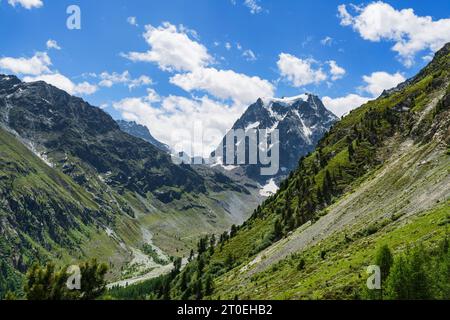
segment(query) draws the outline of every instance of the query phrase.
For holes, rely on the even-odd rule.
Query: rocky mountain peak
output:
[[[142,139],[150,143],[162,151],[169,153],[171,151],[169,146],[161,142],[154,138],[147,127],[139,124],[134,121],[116,120],[121,130],[131,135]]]
[[[320,99],[316,96],[312,94],[302,94],[293,97],[273,98],[259,98],[254,104],[250,105],[241,117],[233,125],[232,129],[243,129],[247,131],[251,129],[265,129],[271,132],[277,129],[279,133],[280,159],[280,167],[278,172],[275,177],[264,177],[259,175],[259,171],[260,165],[244,165],[244,170],[248,176],[262,183],[264,183],[271,178],[278,180],[285,176],[296,167],[299,158],[307,154],[312,151],[317,143],[322,137],[338,119],[334,114],[327,110]],[[224,155],[226,155],[226,143],[225,138],[219,148],[223,147]],[[226,164],[230,165],[229,161],[225,159]],[[215,154],[220,154],[217,148]],[[237,141],[236,146],[242,142]]]

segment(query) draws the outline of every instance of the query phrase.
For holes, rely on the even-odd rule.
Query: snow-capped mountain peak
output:
[[[273,178],[277,181],[286,175],[297,166],[299,158],[314,150],[317,143],[330,128],[338,119],[334,114],[327,110],[320,99],[316,95],[305,93],[293,97],[273,98],[259,98],[254,104],[250,105],[241,117],[233,125],[232,129],[244,129],[246,133],[253,129],[266,130],[270,133],[278,129],[279,137],[279,149],[280,169],[275,177],[260,176],[258,169],[262,166],[250,164],[244,166],[245,174],[261,183],[265,183],[269,180]],[[220,154],[219,148],[223,148],[223,154],[226,155],[226,143],[225,138],[214,154]],[[235,145],[237,147],[241,145],[245,141],[237,141]],[[226,163],[230,165],[229,160],[225,159]]]
[[[262,103],[265,108],[271,108],[269,107],[275,103],[277,103],[286,106],[291,106],[295,103],[299,101],[302,101],[307,102],[309,98],[310,95],[306,93],[303,94],[291,97],[273,98],[261,98]]]

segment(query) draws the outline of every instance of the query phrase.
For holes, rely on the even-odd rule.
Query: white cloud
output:
[[[252,14],[256,14],[262,12],[263,8],[259,5],[259,0],[245,0],[244,3],[245,6],[247,6]]]
[[[333,42],[333,38],[332,38],[328,36],[327,36],[320,41],[322,45],[327,46],[331,46]]]
[[[346,70],[343,68],[337,65],[336,61],[332,60],[331,60],[327,62],[329,65],[330,69],[330,73],[333,81],[340,79],[346,74]]]
[[[15,7],[18,4],[27,9],[38,8],[42,7],[43,5],[43,4],[42,0],[8,0],[8,3],[13,6]]]
[[[301,59],[286,53],[282,53],[279,55],[279,59],[277,63],[281,76],[287,80],[295,87],[299,87],[313,83],[317,84],[327,79],[327,75],[323,72],[321,68],[315,69],[313,65],[315,62],[311,59]]]
[[[409,9],[397,10],[390,5],[384,2],[378,1],[370,4],[365,7],[355,7],[356,15],[352,16],[348,11],[345,5],[340,5],[338,9],[341,20],[341,25],[348,26],[352,26],[354,30],[358,32],[363,39],[375,42],[383,40],[391,41],[395,43],[392,50],[398,53],[400,59],[405,66],[409,67],[413,65],[416,54],[424,50],[435,52],[441,48],[444,44],[450,41],[450,18],[446,19],[434,20],[429,16],[417,16],[413,9]]]
[[[90,95],[95,93],[98,89],[98,87],[85,81],[80,83],[75,84],[75,85],[72,91],[74,95],[80,94],[81,95]]]
[[[46,52],[37,52],[33,57],[29,58],[18,58],[8,57],[0,58],[0,69],[8,70],[16,74],[38,75],[44,73],[50,72],[49,67],[52,63],[50,58]]]
[[[128,85],[129,88],[131,89],[145,85],[149,85],[153,84],[153,82],[151,78],[147,76],[143,75],[135,79],[131,79],[130,83]]]
[[[191,40],[186,33],[199,37],[194,30],[190,30],[185,27],[177,27],[167,22],[157,28],[151,26],[147,26],[147,31],[144,36],[151,47],[150,51],[146,53],[128,54],[128,58],[135,60],[145,60],[157,62],[161,69],[168,71],[180,71],[170,78],[170,82],[189,92],[196,91],[202,91],[222,100],[232,100],[236,103],[246,105],[255,101],[258,97],[273,96],[274,92],[274,86],[268,81],[255,76],[251,77],[231,70],[219,70],[210,66],[214,62],[207,50],[201,43]],[[256,58],[253,52],[248,51],[245,55],[248,59],[252,59]],[[225,43],[225,47],[232,48],[231,43]]]
[[[151,48],[148,52],[130,52],[123,55],[127,58],[133,61],[153,62],[158,64],[159,68],[166,71],[191,71],[207,65],[214,60],[209,54],[203,45],[189,38],[187,29],[181,26],[178,27],[167,22],[156,28],[150,25],[146,25],[146,31],[144,34],[144,38]]]
[[[192,29],[191,29],[187,27],[182,24],[181,23],[178,27],[180,32],[188,35],[197,40],[199,40],[199,36],[196,30]]]
[[[247,61],[256,61],[257,59],[257,58],[255,54],[252,50],[248,49],[244,51],[242,55],[246,58]]]
[[[110,73],[106,72],[102,72],[99,77],[100,77],[101,81],[99,83],[100,86],[109,88],[118,83],[128,83],[130,80],[130,75],[128,71],[125,71],[121,74],[114,72],[110,74]]]
[[[143,75],[135,79],[132,79],[129,71],[125,71],[121,74],[116,72],[110,73],[106,72],[102,72],[99,76],[101,80],[99,83],[100,86],[109,88],[116,84],[123,84],[127,85],[131,89],[141,86],[145,85],[149,85],[153,83],[151,78],[147,76]]]
[[[220,99],[233,99],[236,103],[247,104],[254,102],[258,97],[271,97],[274,93],[274,86],[268,81],[255,76],[251,77],[244,74],[237,73],[231,70],[218,70],[214,68],[201,68],[192,72],[184,74],[177,74],[170,79],[170,82],[180,87],[189,92],[196,90],[203,90]]]
[[[369,94],[369,96],[363,96],[355,94],[350,94],[343,97],[333,98],[326,96],[322,98],[324,105],[331,111],[338,116],[341,116],[360,106],[370,100],[379,97],[384,90],[390,89],[405,81],[405,78],[400,73],[390,74],[386,72],[375,72],[370,75],[363,76],[364,85],[358,89]]]
[[[352,24],[353,22],[353,17],[349,14],[347,10],[346,5],[343,4],[338,6],[338,17],[341,19],[340,24],[343,26],[348,26]]]
[[[236,105],[229,106],[224,104],[219,103],[207,97],[195,98],[191,99],[178,96],[170,96],[160,99],[155,99],[156,92],[149,92],[149,96],[138,98],[127,98],[113,104],[114,108],[120,111],[124,119],[137,122],[147,126],[155,137],[178,151],[184,151],[192,155],[197,155],[207,157],[217,146],[225,134],[231,127],[236,120],[243,112],[243,108]],[[204,132],[197,141],[193,141],[192,137],[199,132],[199,128]]]
[[[365,103],[370,100],[370,98],[357,95],[358,94],[349,94],[349,95],[342,97],[337,98],[333,98],[326,96],[322,98],[322,100],[326,108],[332,112],[336,115],[340,117],[346,114],[352,110],[359,107]]]
[[[26,75],[23,80],[26,82],[44,81],[71,94],[89,95],[94,93],[97,91],[98,87],[87,82],[75,83],[65,76],[56,71],[53,71],[49,68],[52,64],[51,60],[46,52],[37,52],[32,58],[16,58],[10,57],[0,58],[0,69],[8,70],[16,74]]]
[[[61,48],[55,40],[49,39],[46,43],[47,49],[52,49],[61,50]]]
[[[395,87],[406,80],[404,76],[399,73],[398,72],[394,74],[390,74],[386,72],[373,72],[370,76],[364,75],[363,80],[367,83],[362,89],[370,94],[374,97],[378,97],[384,90],[389,89]]]
[[[77,84],[73,83],[70,79],[63,75],[59,73],[53,73],[49,74],[45,74],[36,76],[29,76],[22,79],[26,82],[44,81],[52,85],[73,95],[89,95],[94,93],[98,90],[97,86],[91,84],[85,81]]]
[[[225,43],[225,48],[228,50],[230,50],[232,46],[230,46],[232,45],[228,42]]]
[[[137,19],[136,17],[132,16],[131,16],[127,18],[127,22],[131,25],[134,26],[138,26]]]
[[[422,59],[423,61],[428,62],[432,61],[433,57],[434,59],[434,54],[428,54],[422,57]]]

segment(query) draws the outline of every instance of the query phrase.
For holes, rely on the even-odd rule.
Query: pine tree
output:
[[[379,266],[380,267],[381,275],[381,287],[380,296],[383,297],[383,287],[386,282],[387,277],[388,278],[391,267],[393,263],[393,257],[392,253],[390,249],[387,245],[384,245],[378,249],[375,260],[375,264]]]
[[[198,255],[200,255],[204,253],[206,251],[207,247],[208,238],[206,235],[206,238],[200,238],[197,247]]]
[[[379,266],[381,271],[381,276],[382,282],[386,280],[389,274],[391,267],[393,263],[393,256],[391,251],[388,245],[382,245],[384,246],[380,247],[376,255],[375,264]]]
[[[195,254],[193,249],[191,249],[190,254],[188,260],[188,262],[191,262],[194,258]]]
[[[182,258],[178,257],[173,260],[173,267],[174,265],[173,272],[174,274],[178,274],[180,272],[182,265]]]
[[[107,267],[105,264],[100,264],[95,260],[83,263],[79,266],[81,275],[81,290],[69,290],[66,283],[69,278],[68,269],[67,267],[57,270],[54,264],[50,263],[43,267],[36,264],[31,267],[27,274],[24,289],[25,294],[27,299],[32,300],[76,300],[74,299],[91,300],[96,299],[104,293],[106,285],[105,278]]]
[[[198,278],[196,282],[195,283],[194,290],[195,288],[195,294],[196,300],[201,300],[203,297],[203,287],[202,283],[201,278]]]
[[[427,260],[423,248],[420,247],[409,251],[395,259],[386,283],[385,297],[389,299],[402,300],[428,299],[432,297],[432,282],[429,277],[425,265]]]
[[[230,254],[232,253],[228,253],[225,260],[225,265],[227,270],[231,270],[233,268],[234,264],[234,259],[232,255]]]
[[[212,276],[208,274],[205,281],[205,287],[204,292],[205,290],[205,295],[208,296],[212,295],[214,290],[213,287],[213,281]]]
[[[94,258],[93,260],[80,264],[81,278],[81,288],[82,294],[81,298],[84,300],[92,300],[102,295],[105,290],[106,286],[105,276],[108,270],[107,265],[98,263]]]
[[[188,282],[187,276],[187,272],[185,271],[186,272],[182,272],[180,278],[180,289],[182,292],[186,291]]]
[[[237,229],[236,225],[233,224],[231,227],[230,236],[230,238],[232,238],[236,235],[237,231]]]
[[[281,238],[282,234],[282,227],[281,223],[279,219],[276,219],[274,224],[273,233],[273,241],[275,241]]]
[[[349,157],[349,161],[352,161],[353,159],[354,153],[353,142],[352,142],[348,144],[348,151]]]

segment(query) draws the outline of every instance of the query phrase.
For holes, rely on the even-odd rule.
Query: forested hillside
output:
[[[320,142],[315,151],[300,160],[298,168],[282,183],[279,192],[265,201],[245,224],[218,238],[206,237],[198,245],[198,255],[180,274],[161,280],[159,287],[153,282],[140,285],[150,291],[141,290],[131,287],[119,292],[111,292],[113,296],[168,297],[179,299],[224,298],[278,298],[282,299],[351,298],[376,298],[364,289],[367,276],[364,270],[377,259],[377,253],[385,244],[393,254],[392,275],[387,280],[391,291],[386,293],[386,298],[414,298],[419,295],[428,298],[448,298],[448,284],[437,288],[441,280],[449,277],[448,239],[450,179],[450,131],[450,43],[436,54],[432,62],[415,77],[355,110],[338,122]],[[420,287],[419,279],[424,273],[430,269],[428,287]],[[409,293],[400,293],[399,277],[404,277],[404,286],[411,285]],[[409,267],[403,272],[398,271],[403,260]]]

